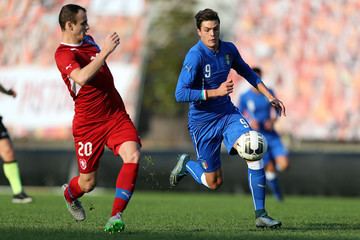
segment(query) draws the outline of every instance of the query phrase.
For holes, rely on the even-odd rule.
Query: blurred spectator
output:
[[[238,16],[234,28],[235,38],[244,57],[251,65],[261,64],[278,90],[279,97],[284,100],[289,110],[287,118],[282,119],[280,126],[282,132],[287,132],[297,138],[302,139],[345,140],[360,140],[360,133],[358,129],[360,117],[360,91],[360,58],[360,29],[358,25],[360,18],[360,1],[356,0],[319,1],[301,0],[297,1],[277,0],[247,0],[238,2]]]
[[[20,65],[29,64],[39,64],[49,66],[53,66],[53,49],[56,49],[60,35],[60,31],[57,27],[58,21],[58,10],[69,1],[61,0],[56,1],[36,0],[6,0],[0,2],[0,66]],[[144,24],[143,17],[140,12],[130,9],[144,9],[141,5],[145,4],[145,0],[138,0],[130,2],[122,1],[115,1],[120,4],[113,4],[112,8],[105,7],[114,1],[107,1],[107,4],[98,4],[99,1],[82,0],[76,2],[89,9],[89,14],[93,16],[91,25],[95,27],[99,32],[93,34],[95,38],[103,38],[106,33],[113,30],[119,32],[122,43],[122,49],[114,54],[111,58],[117,61],[140,64],[140,47],[142,43],[142,37]],[[116,7],[121,8],[116,12]]]

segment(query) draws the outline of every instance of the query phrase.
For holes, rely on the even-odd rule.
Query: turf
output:
[[[88,216],[86,221],[79,223],[74,222],[65,208],[64,201],[60,193],[47,190],[32,190],[28,192],[34,196],[35,201],[31,204],[25,205],[16,205],[11,203],[11,195],[4,193],[0,194],[0,240],[29,239],[48,239],[53,240],[84,239],[88,240],[97,239],[188,239],[244,239],[248,240],[257,239],[265,240],[269,239],[360,239],[360,223],[359,219],[360,207],[359,200],[354,198],[305,197],[287,196],[285,203],[278,203],[270,197],[267,202],[267,207],[269,214],[283,222],[283,228],[276,230],[260,230],[255,228],[252,202],[250,196],[241,194],[199,193],[149,192],[136,192],[124,216],[126,224],[125,232],[111,235],[103,232],[103,227],[109,216],[113,199],[113,194],[107,191],[83,197],[82,201]]]

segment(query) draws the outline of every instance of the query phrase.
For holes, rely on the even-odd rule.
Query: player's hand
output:
[[[13,89],[9,89],[7,93],[9,94],[7,95],[10,95],[15,98],[17,95],[17,94]]]
[[[229,79],[227,80],[221,84],[217,90],[218,90],[218,96],[224,96],[228,95],[232,93],[234,89],[234,84],[232,80],[233,79]]]
[[[104,50],[106,54],[109,54],[113,52],[120,43],[120,39],[119,35],[115,32],[113,33],[108,35],[105,39],[104,45],[102,49]]]
[[[274,99],[270,102],[271,104],[275,109],[277,113],[280,117],[283,113],[284,116],[286,116],[286,112],[285,107],[283,103],[283,102],[276,98]]]

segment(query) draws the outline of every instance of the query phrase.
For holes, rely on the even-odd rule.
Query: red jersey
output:
[[[106,63],[98,71],[84,86],[77,85],[75,81],[70,78],[70,73],[77,68],[82,68],[89,64],[96,56],[101,51],[94,41],[92,37],[87,35],[81,43],[77,45],[71,44],[60,44],[55,53],[55,61],[65,83],[75,103],[75,108],[74,123],[89,122],[100,122],[111,118],[115,116],[115,113],[126,112],[123,101],[115,87],[113,77]]]

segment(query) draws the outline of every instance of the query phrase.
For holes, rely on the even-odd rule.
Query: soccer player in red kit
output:
[[[111,233],[125,230],[125,225],[122,219],[122,215],[134,190],[139,164],[141,143],[136,130],[125,109],[124,104],[114,85],[113,77],[105,61],[121,42],[117,33],[109,34],[105,39],[101,49],[87,32],[89,28],[86,11],[83,7],[73,4],[69,4],[62,7],[59,16],[59,22],[62,32],[62,41],[55,53],[56,64],[75,104],[75,113],[73,121],[73,132],[79,172],[79,176],[72,178],[68,184],[64,184],[63,188],[67,207],[72,216],[78,221],[85,220],[86,214],[78,198],[94,189],[96,182],[96,172],[98,168],[100,158],[103,153],[105,145],[113,151],[115,155],[120,155],[123,161],[123,165],[117,177],[115,198],[110,219],[106,224],[104,230]]]

